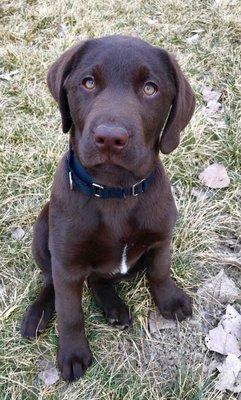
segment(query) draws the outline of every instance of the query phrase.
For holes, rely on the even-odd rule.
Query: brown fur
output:
[[[22,323],[22,335],[33,339],[37,332],[44,329],[56,310],[58,319],[59,341],[58,362],[63,378],[70,381],[80,378],[91,363],[91,353],[85,336],[81,297],[83,282],[87,280],[92,293],[110,322],[123,328],[131,325],[131,316],[126,306],[114,291],[113,283],[125,277],[118,272],[124,246],[128,245],[128,276],[145,265],[150,284],[150,289],[157,307],[165,317],[183,319],[191,314],[190,300],[176,285],[170,276],[170,245],[172,232],[176,219],[176,208],[171,192],[170,185],[158,156],[159,149],[164,153],[171,153],[179,143],[181,130],[187,125],[193,113],[195,100],[191,88],[173,57],[163,50],[148,44],[139,39],[119,36],[98,39],[94,39],[81,43],[67,51],[52,65],[48,74],[48,86],[60,109],[64,133],[70,131],[70,142],[76,156],[92,176],[95,182],[108,186],[130,186],[146,176],[152,171],[156,171],[154,180],[146,192],[138,196],[124,199],[103,199],[86,196],[77,190],[70,190],[64,155],[55,173],[50,202],[46,204],[35,223],[33,246],[33,256],[45,275],[44,287],[38,298],[29,308]],[[99,152],[92,135],[99,125],[106,123],[116,124],[128,133],[128,144],[117,154]],[[144,97],[142,87],[146,81],[155,81],[159,91],[152,97]],[[87,75],[95,76],[96,88],[89,92],[82,86],[82,80]]]

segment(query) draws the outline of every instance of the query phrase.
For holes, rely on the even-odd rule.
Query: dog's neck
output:
[[[74,145],[70,144],[70,146],[76,158],[83,166],[95,182],[104,186],[122,187],[135,185],[134,184],[141,180],[146,178],[152,171],[159,170],[159,171],[163,169],[158,155],[153,158],[152,162],[143,164],[138,170],[134,171],[130,171],[120,166],[112,164],[104,164],[91,167],[85,166],[81,161],[78,156],[77,152]]]

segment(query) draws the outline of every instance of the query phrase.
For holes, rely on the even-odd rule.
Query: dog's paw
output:
[[[155,287],[155,292],[154,299],[161,314],[164,318],[169,319],[177,319],[180,321],[192,316],[192,302],[190,297],[186,294],[179,288],[178,288],[174,282],[170,280],[169,282],[164,285],[160,285],[157,291]]]
[[[92,355],[88,345],[83,345],[83,343],[78,343],[78,341],[71,341],[72,343],[71,345],[63,346],[59,348],[58,355],[58,365],[63,379],[68,382],[72,382],[82,377],[92,362]]]
[[[54,314],[54,306],[48,303],[40,305],[38,302],[34,302],[27,310],[23,318],[21,326],[21,335],[26,338],[32,340],[36,338],[36,336],[44,330],[49,322],[52,318]]]
[[[105,314],[108,321],[111,325],[117,328],[122,330],[126,329],[130,326],[132,325],[132,317],[130,312],[123,302],[122,304],[116,305],[105,310]]]

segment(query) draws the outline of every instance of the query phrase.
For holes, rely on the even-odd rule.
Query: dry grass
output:
[[[220,0],[215,8],[213,1],[183,0],[127,1],[76,1],[5,0],[0,5],[2,47],[0,51],[0,72],[19,71],[10,81],[0,81],[1,101],[1,173],[1,276],[3,287],[0,323],[0,400],[58,399],[109,400],[171,399],[192,400],[225,398],[214,390],[212,383],[202,372],[203,361],[196,358],[194,345],[198,336],[185,336],[187,325],[180,326],[180,331],[154,338],[149,336],[147,329],[147,312],[154,308],[144,279],[128,284],[121,285],[120,290],[130,305],[134,315],[134,327],[128,332],[119,332],[108,327],[86,290],[84,307],[87,321],[87,332],[96,360],[84,379],[70,386],[61,381],[47,389],[36,378],[36,366],[39,359],[46,358],[55,361],[57,338],[55,323],[35,342],[29,343],[21,339],[19,332],[20,319],[26,307],[35,296],[40,284],[40,276],[30,253],[31,227],[41,207],[49,196],[53,172],[61,154],[67,146],[67,136],[60,135],[60,119],[56,106],[48,93],[45,81],[48,66],[60,53],[78,39],[115,33],[137,32],[143,38],[176,54],[197,95],[198,104],[195,116],[183,135],[181,147],[172,155],[163,159],[174,186],[180,215],[173,243],[173,275],[190,292],[207,277],[228,264],[227,258],[240,256],[241,220],[240,198],[241,194],[241,156],[240,137],[241,103],[240,97],[241,81],[240,55],[241,33],[240,19],[241,5],[239,0]],[[191,196],[191,188],[199,188],[198,174],[204,167],[214,161],[224,163],[232,180],[228,189],[215,191],[209,199],[200,202]],[[203,101],[199,90],[202,84],[221,89],[224,113],[208,120],[201,112]],[[22,241],[13,240],[11,230],[20,225],[26,232]],[[198,43],[190,45],[185,41],[197,29],[202,29]],[[234,267],[228,270],[240,286],[240,271]],[[67,28],[64,38],[59,35],[59,24],[65,24]],[[179,356],[176,366],[172,356],[178,348]],[[166,376],[165,364],[173,366]],[[185,345],[190,351],[189,356],[184,352]],[[155,24],[149,23],[154,16]]]

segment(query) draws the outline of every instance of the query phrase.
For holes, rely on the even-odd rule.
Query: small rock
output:
[[[12,237],[17,240],[21,240],[25,235],[25,231],[20,227],[15,228],[12,232]]]

